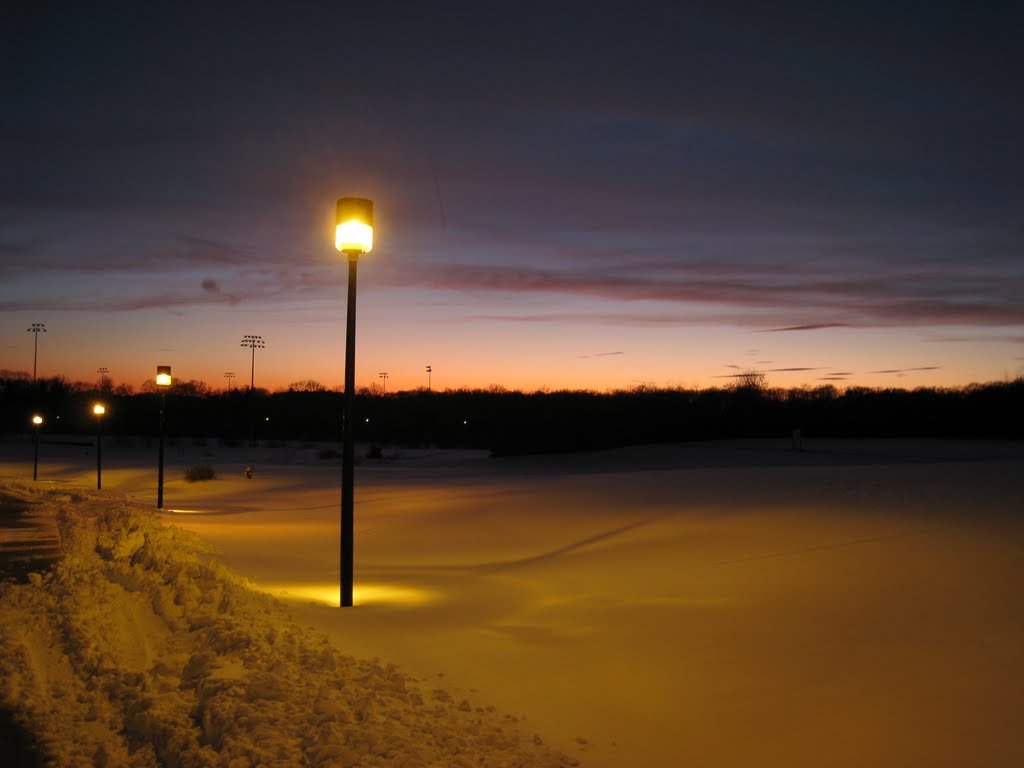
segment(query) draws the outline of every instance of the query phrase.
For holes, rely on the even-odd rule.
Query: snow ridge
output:
[[[110,493],[64,489],[38,493],[21,486],[10,491],[31,494],[58,519],[63,556],[49,574],[31,574],[27,584],[0,583],[0,702],[35,736],[47,761],[60,766],[170,766],[242,768],[248,766],[331,766],[557,768],[578,762],[546,746],[538,736],[526,737],[517,718],[455,698],[444,690],[428,690],[392,665],[345,656],[315,631],[298,626],[278,599],[258,591],[219,562],[213,550],[192,533],[162,523],[151,510]]]

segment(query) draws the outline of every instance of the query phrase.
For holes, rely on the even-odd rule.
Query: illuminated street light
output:
[[[97,403],[93,405],[92,411],[96,418],[97,428],[97,489],[101,489],[101,464],[102,442],[102,435],[101,428],[102,418],[106,410],[103,404]]]
[[[32,416],[31,420],[34,430],[34,455],[33,480],[36,481],[38,474],[38,466],[39,444],[40,433],[43,422],[43,416],[36,414]]]
[[[161,391],[160,426],[158,476],[158,490],[157,509],[163,509],[164,469],[165,445],[166,417],[166,391],[172,385],[171,366],[158,366],[155,382]]]
[[[351,607],[353,603],[354,563],[354,420],[356,295],[357,265],[359,256],[371,251],[373,243],[373,202],[362,198],[342,198],[337,201],[335,248],[346,255],[348,260],[348,284],[346,330],[342,484],[340,561],[340,607]]]
[[[47,332],[44,323],[32,323],[30,327],[26,330],[34,334],[34,351],[33,374],[33,385],[36,381],[37,375],[38,340],[40,332]]]

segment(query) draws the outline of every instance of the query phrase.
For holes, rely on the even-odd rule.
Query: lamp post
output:
[[[356,297],[357,266],[359,255],[371,252],[373,241],[373,202],[362,198],[342,198],[337,201],[335,248],[346,255],[348,262],[348,283],[346,329],[342,475],[340,564],[340,607],[353,606],[354,558],[353,536],[354,532],[354,407]]]
[[[428,391],[431,391],[431,378],[432,368],[431,364],[426,366],[426,371],[428,375]]]
[[[166,416],[166,391],[172,385],[171,366],[158,366],[155,382],[161,391],[159,450],[158,477],[158,488],[157,509],[163,509],[163,503],[165,440]]]
[[[107,379],[107,374],[109,374],[109,369],[106,367],[101,367],[96,370],[99,375],[99,380],[98,391],[102,392]]]
[[[40,332],[47,332],[44,323],[32,323],[30,327],[26,330],[34,334],[34,351],[33,374],[33,385],[36,381],[37,375],[38,340]]]
[[[232,388],[232,380],[235,376],[235,372],[225,372],[224,375],[228,382],[228,386],[229,392]]]
[[[101,428],[102,418],[105,413],[105,406],[99,402],[93,405],[92,411],[96,418],[97,430],[97,454],[97,490],[101,489],[101,463],[102,441],[102,435]]]
[[[40,432],[43,421],[43,416],[36,414],[32,416],[31,420],[34,430],[34,452],[33,475],[33,480],[36,481],[38,474],[38,466],[39,446]]]
[[[389,374],[386,372],[381,372],[378,374],[380,379],[381,378],[383,382],[382,387],[382,394],[386,394],[386,382]]]

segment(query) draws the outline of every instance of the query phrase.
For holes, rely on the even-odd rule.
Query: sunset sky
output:
[[[17,2],[6,5],[0,30],[0,368],[32,372],[34,322],[41,322],[38,374],[94,381],[98,367],[136,388],[164,363],[180,378],[248,384],[251,360],[241,336],[258,333],[267,345],[256,353],[255,384],[271,389],[309,378],[337,387],[343,379],[346,267],[333,247],[333,209],[339,196],[369,197],[376,203],[376,247],[359,264],[357,385],[375,384],[386,370],[388,391],[426,386],[429,364],[434,387],[607,388],[722,385],[741,370],[763,370],[771,385],[949,386],[1018,377],[1024,370],[1024,8],[1016,2],[426,2],[212,3]]]

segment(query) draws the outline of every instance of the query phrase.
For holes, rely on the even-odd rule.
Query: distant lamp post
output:
[[[228,382],[228,388],[230,392],[232,385],[232,379],[237,375],[233,372],[224,372],[224,378],[226,378]]]
[[[31,419],[34,431],[34,451],[33,474],[33,480],[36,481],[38,476],[38,465],[40,430],[44,421],[42,415],[34,414]]]
[[[373,202],[362,198],[342,198],[337,201],[335,248],[346,255],[348,260],[348,283],[346,329],[342,488],[341,510],[340,577],[340,607],[351,607],[353,603],[354,563],[354,419],[356,298],[357,266],[359,256],[371,251],[373,243]]]
[[[426,367],[426,371],[428,375],[428,391],[431,391],[431,382],[432,366],[428,365]]]
[[[37,376],[38,339],[40,332],[47,332],[44,323],[32,323],[30,327],[25,330],[34,334],[34,351],[33,374],[33,384],[35,383]]]
[[[104,391],[104,385],[107,379],[107,374],[109,374],[109,369],[106,367],[101,367],[97,369],[99,377],[98,391]]]
[[[158,366],[155,382],[161,391],[159,450],[158,477],[158,489],[157,508],[162,510],[163,506],[164,472],[166,415],[166,393],[172,383],[171,366]]]
[[[97,403],[93,405],[92,411],[96,418],[97,430],[97,441],[96,445],[97,449],[97,489],[101,489],[101,474],[102,432],[101,430],[102,418],[106,410],[103,404]]]
[[[381,378],[383,382],[382,387],[382,394],[386,394],[386,382],[389,375],[387,372],[381,372],[378,374],[380,379]]]

